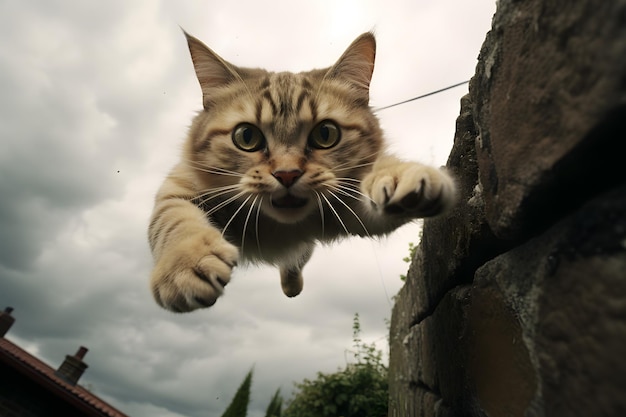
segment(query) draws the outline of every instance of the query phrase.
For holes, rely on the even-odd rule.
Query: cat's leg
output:
[[[361,187],[363,193],[369,197],[370,213],[380,217],[420,218],[434,216],[442,213],[451,207],[456,201],[456,188],[453,180],[445,171],[418,163],[402,161],[392,156],[387,155],[382,157],[375,163],[371,172],[363,179]]]
[[[301,293],[303,286],[303,282],[302,269],[311,257],[314,248],[314,244],[303,244],[302,248],[292,257],[288,260],[283,262],[279,266],[282,290],[287,297],[294,297]]]
[[[158,193],[149,229],[149,237],[152,251],[155,261],[150,283],[154,297],[159,305],[171,311],[182,312],[212,306],[223,292],[224,286],[229,282],[232,269],[236,264],[239,255],[238,249],[223,238],[220,231],[209,223],[204,212],[189,201],[195,194],[190,182],[180,172],[177,176],[176,169],[165,181]]]

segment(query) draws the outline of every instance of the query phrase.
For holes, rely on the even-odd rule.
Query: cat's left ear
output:
[[[374,68],[376,45],[374,34],[370,32],[366,32],[353,41],[336,63],[329,70],[326,77],[329,78],[339,79],[349,83],[360,94],[362,94],[369,101],[369,88]]]
[[[240,78],[235,66],[227,62],[196,38],[183,31],[187,40],[195,71],[203,93],[203,105],[206,110],[214,102],[214,96],[222,89]]]

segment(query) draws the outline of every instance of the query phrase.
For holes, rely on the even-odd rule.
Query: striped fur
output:
[[[269,263],[279,267],[283,292],[292,298],[302,291],[302,269],[310,257],[316,242],[330,242],[347,235],[374,236],[386,234],[412,219],[439,214],[454,203],[455,188],[451,178],[442,171],[413,162],[404,162],[386,153],[383,137],[378,121],[369,107],[369,85],[374,66],[375,44],[373,35],[367,32],[356,39],[334,66],[328,69],[299,73],[273,73],[259,69],[239,68],[225,61],[194,37],[186,35],[194,66],[202,90],[204,109],[194,118],[180,163],[171,171],[158,192],[149,228],[149,241],[155,261],[150,287],[158,304],[173,311],[187,311],[213,305],[230,279],[232,270],[240,261]],[[245,145],[260,143],[259,147],[247,151],[237,146],[236,142]],[[333,142],[333,125],[340,134],[338,142]]]

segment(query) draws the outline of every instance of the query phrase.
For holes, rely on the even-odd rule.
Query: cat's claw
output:
[[[362,182],[363,193],[370,197],[372,207],[376,212],[394,216],[415,217],[413,218],[435,216],[445,211],[455,203],[455,189],[454,182],[448,174],[438,169],[416,163],[400,162],[393,165],[384,166],[380,169],[373,170]]]
[[[151,279],[151,286],[154,297],[158,304],[167,309],[177,312],[185,312],[200,308],[205,308],[213,305],[222,294],[231,277],[231,272],[238,259],[238,249],[220,237],[208,237],[201,233],[197,233],[187,237],[175,246],[168,248],[167,253],[162,254],[153,271]]]

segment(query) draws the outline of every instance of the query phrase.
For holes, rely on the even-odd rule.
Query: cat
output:
[[[456,192],[454,181],[446,171],[417,163],[403,161],[385,152],[385,143],[378,120],[369,106],[369,88],[374,66],[376,44],[374,34],[367,32],[358,37],[332,67],[299,73],[277,72],[238,67],[224,60],[195,37],[185,33],[195,72],[202,90],[203,108],[193,120],[180,162],[171,171],[158,191],[149,227],[149,241],[155,263],[151,276],[151,288],[157,304],[176,313],[212,306],[222,293],[239,261],[278,265],[282,290],[287,297],[297,296],[303,289],[302,269],[310,258],[317,242],[328,243],[349,235],[368,237],[384,235],[417,218],[439,215],[454,205]]]

